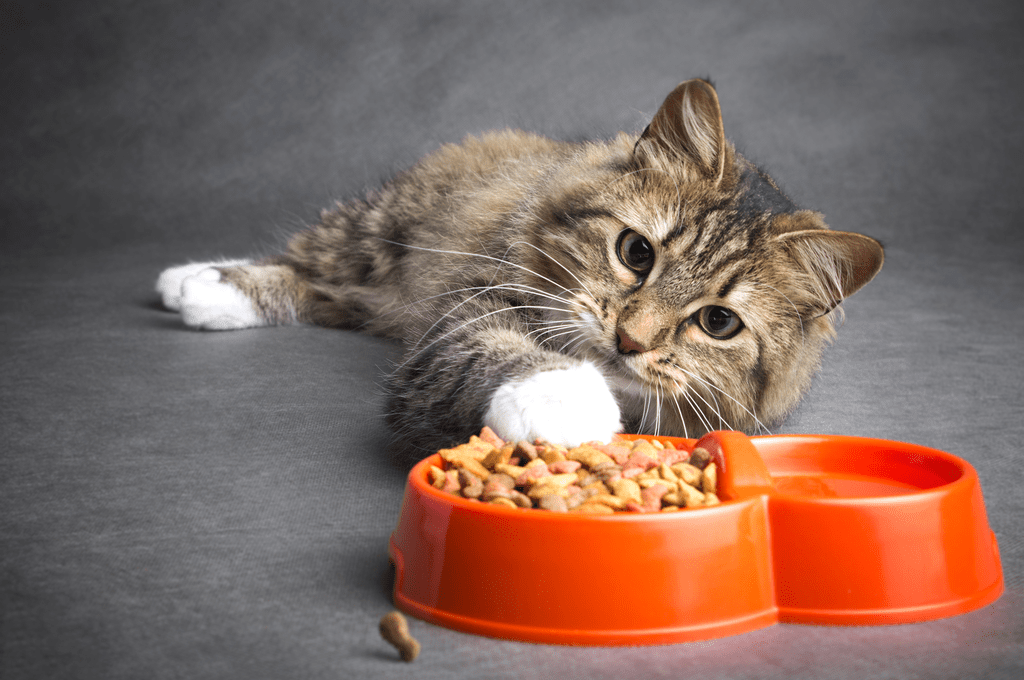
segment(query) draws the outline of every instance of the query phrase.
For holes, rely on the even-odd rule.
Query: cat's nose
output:
[[[640,353],[647,352],[649,349],[635,339],[622,327],[618,327],[616,330],[618,338],[618,351],[623,354]]]

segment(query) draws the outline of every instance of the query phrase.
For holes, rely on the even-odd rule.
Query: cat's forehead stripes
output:
[[[555,222],[570,229],[575,229],[591,220],[601,218],[614,218],[613,213],[609,210],[599,207],[588,205],[581,202],[574,202],[557,209],[552,210],[551,215]]]
[[[726,232],[734,231],[743,232],[756,231],[766,223],[772,215],[795,212],[798,208],[779,188],[771,178],[750,163],[743,163],[736,188],[727,196],[710,199],[688,201],[679,220],[661,242],[666,246],[681,238],[692,245],[702,241],[710,247],[720,246],[723,240],[728,238]],[[707,241],[708,237],[719,241]]]

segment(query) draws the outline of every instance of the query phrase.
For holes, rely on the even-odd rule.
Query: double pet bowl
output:
[[[648,645],[707,639],[751,631],[779,622],[843,625],[866,625],[916,622],[965,613],[995,601],[1004,589],[996,539],[988,523],[977,473],[965,460],[936,449],[878,439],[809,435],[749,437],[733,432],[714,432],[697,441],[659,437],[687,450],[701,445],[717,459],[720,504],[672,513],[581,515],[494,506],[445,494],[428,483],[429,465],[442,465],[438,454],[421,461],[410,472],[398,524],[390,539],[389,554],[395,566],[394,605],[417,618],[460,631],[513,640],[580,645]]]

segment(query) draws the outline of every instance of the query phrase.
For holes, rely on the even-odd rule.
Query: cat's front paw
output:
[[[539,372],[525,379],[505,383],[495,392],[483,422],[508,441],[544,439],[552,443],[573,446],[589,441],[609,441],[614,434],[622,430],[619,408],[603,376],[597,368],[590,363],[571,368]]]

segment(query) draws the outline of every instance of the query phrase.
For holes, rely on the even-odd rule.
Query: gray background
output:
[[[258,0],[34,3],[0,2],[0,325],[0,678],[523,678],[905,678],[1010,677],[1024,670],[1024,556],[1022,552],[1022,236],[1024,13],[1020,2],[678,2],[351,2]],[[331,201],[355,196],[439,145],[488,128],[516,126],[570,139],[640,129],[674,85],[693,76],[711,76],[718,85],[727,133],[751,158],[763,163],[798,202],[825,212],[832,227],[872,234],[887,243],[887,264],[878,279],[846,304],[847,320],[807,400],[780,431],[840,433],[906,440],[955,452],[977,466],[1002,555],[1008,592],[993,606],[948,620],[893,627],[836,628],[783,625],[716,641],[649,648],[573,648],[494,641],[412,621],[425,650],[414,666],[403,665],[376,633],[377,618],[390,609],[386,541],[396,521],[408,460],[388,446],[378,385],[397,348],[354,333],[299,327],[212,334],[190,332],[160,307],[151,286],[161,268],[193,258],[268,253]]]

